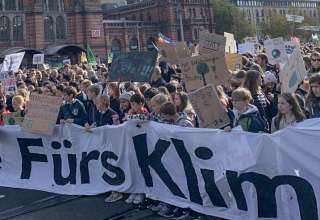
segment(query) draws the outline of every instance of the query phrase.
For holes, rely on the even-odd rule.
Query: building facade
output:
[[[15,47],[18,50],[22,48],[43,52],[49,55],[59,54],[64,55],[75,55],[80,53],[88,43],[98,56],[104,56],[106,52],[104,44],[103,17],[100,0],[0,0],[0,55],[5,55],[7,50],[13,52]]]
[[[141,50],[152,50],[156,41],[158,32],[160,32],[169,37],[175,41],[183,40],[190,42],[198,41],[200,30],[208,30],[213,33],[214,29],[214,25],[212,7],[209,0],[145,0],[143,1],[127,1],[127,5],[110,10],[104,12],[104,28],[106,35],[106,50],[109,52],[113,52]]]
[[[288,14],[293,14],[303,16],[308,16],[320,19],[319,9],[320,5],[320,1],[310,0],[252,0],[234,0],[236,6],[242,10],[247,20],[252,24],[257,24],[262,23],[268,19],[274,11],[275,12],[284,16]]]
[[[31,53],[29,61],[34,53],[45,53],[48,57],[53,56],[71,57],[73,62],[77,62],[81,52],[85,50],[88,43],[96,56],[103,58],[110,52],[141,51],[154,49],[159,31],[160,32],[176,41],[183,39],[190,42],[197,41],[199,36],[199,31],[203,29],[214,32],[214,25],[212,7],[209,0],[147,0],[121,1],[121,4],[114,4],[119,2],[112,0],[0,0],[0,60],[7,54],[26,50]],[[113,7],[103,7],[102,3],[111,5]]]

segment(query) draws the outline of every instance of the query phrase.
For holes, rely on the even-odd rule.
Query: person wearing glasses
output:
[[[320,72],[311,76],[311,77],[309,81],[310,87],[309,92],[306,99],[306,109],[308,118],[320,118]]]
[[[310,77],[316,73],[320,73],[320,53],[318,52],[313,52],[310,57],[311,63],[311,68],[308,75]]]

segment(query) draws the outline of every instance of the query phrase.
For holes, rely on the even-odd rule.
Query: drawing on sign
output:
[[[199,63],[197,66],[197,73],[201,75],[202,77],[204,87],[205,85],[206,87],[207,83],[206,80],[205,75],[209,73],[209,66],[205,63]]]
[[[208,54],[188,58],[186,59],[181,59],[181,68],[184,79],[186,84],[186,88],[189,92],[202,87],[205,85],[213,84],[214,86],[226,84],[229,82],[231,76],[226,66],[225,60],[224,53],[220,52],[216,52]]]
[[[285,42],[284,44],[283,38],[274,38],[276,39],[272,39],[264,41],[264,47],[265,45],[267,55],[271,64],[276,64],[280,63],[284,64],[288,59],[285,47]]]
[[[272,52],[272,56],[274,59],[278,59],[281,55],[281,53],[279,49],[274,49]]]
[[[307,74],[302,56],[299,49],[295,49],[287,62],[279,74],[281,85],[281,91],[284,92],[293,93],[297,89],[299,84],[304,78]]]

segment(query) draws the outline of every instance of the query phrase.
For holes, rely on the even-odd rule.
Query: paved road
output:
[[[108,194],[106,194],[95,196],[67,196],[59,195],[38,191],[0,187],[0,220],[79,220],[164,220],[167,218],[162,218],[156,215],[149,210],[140,210],[135,206],[127,204],[123,201],[112,203],[105,203],[104,200]],[[208,217],[202,220],[217,220],[214,218]],[[192,218],[188,218],[185,220],[192,220]]]
[[[103,195],[86,197],[64,196],[47,193],[39,191],[16,189],[0,187],[0,220],[8,219],[11,220],[108,220],[153,220],[160,220],[165,219],[156,216],[148,210],[140,210],[133,206],[127,204],[122,201],[114,203],[108,204],[104,202],[106,195]]]

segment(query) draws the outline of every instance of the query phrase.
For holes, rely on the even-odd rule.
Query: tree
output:
[[[206,80],[205,75],[209,73],[210,69],[209,71],[209,66],[205,63],[199,63],[197,66],[197,70],[198,74],[202,76],[202,78],[204,86],[208,85],[207,84]]]
[[[254,33],[254,29],[252,25],[245,18],[244,20],[244,15],[242,11],[235,6],[231,1],[232,0],[212,0],[213,10],[215,23],[216,25],[216,32],[220,34],[223,34],[223,32],[227,32],[232,33],[235,35],[235,39],[239,41],[240,40],[247,36],[252,36]]]
[[[286,38],[290,36],[293,30],[289,31],[288,28],[290,25],[285,16],[283,16],[277,13],[276,11],[272,10],[269,15],[265,22],[261,25],[263,34],[271,36],[273,38],[279,37],[283,37]]]

